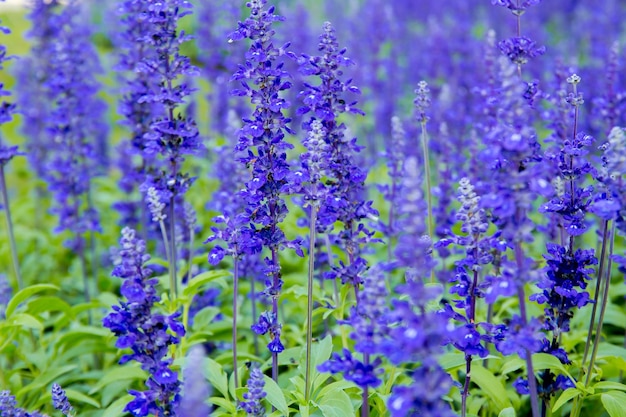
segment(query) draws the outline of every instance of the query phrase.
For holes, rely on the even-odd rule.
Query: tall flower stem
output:
[[[235,389],[238,388],[239,379],[238,378],[237,344],[238,335],[237,326],[238,307],[239,277],[239,266],[238,257],[236,253],[236,247],[235,249],[235,254],[233,257],[233,320],[232,341],[233,363],[233,372]]]
[[[603,290],[601,305],[597,328],[590,360],[585,381],[585,388],[589,385],[600,341],[606,307],[608,303],[611,278],[612,257],[614,250],[615,221],[613,222],[610,234],[610,246],[606,271],[606,276],[604,284],[604,292]]]
[[[316,235],[317,205],[311,205],[311,214],[309,234],[309,254],[307,300],[307,317],[306,350],[305,389],[305,401],[308,402],[310,397],[311,381],[311,361],[312,339],[312,326],[313,304],[313,293],[315,250]]]
[[[280,284],[280,278],[278,254],[278,249],[275,247],[271,247],[271,256],[272,264],[274,268],[273,279],[273,288],[277,288]],[[276,383],[278,380],[278,352],[272,351],[272,378]],[[278,294],[274,294],[272,297],[272,309],[274,320],[278,321]]]
[[[361,417],[369,417],[369,388],[367,385],[363,387],[362,398]],[[370,363],[370,356],[367,352],[363,354],[364,359],[363,361],[365,366],[367,367]]]
[[[252,314],[252,322],[256,322],[258,318],[256,301],[257,297],[256,288],[256,277],[251,275],[250,280],[251,296]],[[254,352],[256,356],[259,356],[259,352],[258,335],[256,332],[253,332],[253,338]]]
[[[423,153],[426,184],[427,208],[428,219],[427,220],[427,228],[429,237],[433,240],[433,224],[432,201],[431,183],[430,160],[428,138],[426,127],[426,121],[421,121],[421,129],[422,147]],[[431,273],[431,280],[434,280],[434,270]]]
[[[533,417],[540,417],[537,386],[535,377],[534,368],[532,361],[532,352],[526,349],[526,362],[528,374],[528,381],[530,394],[531,408]],[[528,318],[526,308],[526,301],[523,284],[520,282],[517,283],[517,293],[520,311],[520,315],[523,325],[528,325]],[[516,260],[518,269],[518,273],[521,273],[523,266],[523,252],[520,241],[516,241],[514,247]]]
[[[604,271],[608,238],[608,225],[609,221],[605,220],[602,225],[602,239],[599,262],[594,299],[592,306],[592,312],[588,330],[587,336],[581,367],[581,373],[579,376],[580,379],[588,356],[591,343],[597,310],[599,297],[601,290],[601,284]]]
[[[466,366],[466,375],[462,393],[461,392],[462,404],[462,417],[465,417],[467,412],[467,398],[469,394],[469,389],[471,381],[471,373],[472,355],[465,354]],[[471,295],[471,299],[468,319],[472,324],[475,323],[476,309],[476,299],[475,292],[478,285],[478,270],[473,270],[473,279],[472,284],[469,290],[469,294]],[[478,259],[478,241],[477,236],[475,236],[474,243],[475,247],[474,252],[474,259]]]
[[[12,266],[18,286],[18,290],[23,288],[23,283],[20,271],[19,262],[17,251],[17,247],[14,233],[8,195],[5,175],[4,170],[4,165],[0,163],[0,185],[5,213],[5,217],[9,238],[11,252]]]
[[[175,227],[175,196],[170,197],[169,214],[169,220],[170,218],[169,227],[169,251],[168,262],[170,278],[170,285],[172,286],[170,290],[170,296],[172,301],[177,297],[178,291],[178,287],[176,265],[176,250]]]
[[[171,266],[171,249],[167,233],[166,227],[163,220],[159,220],[159,224],[166,253],[166,256],[168,260],[169,270],[170,295],[170,299],[174,300],[176,296],[175,288],[176,286],[176,278],[175,273]]]

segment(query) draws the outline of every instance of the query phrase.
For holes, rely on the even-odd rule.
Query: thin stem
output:
[[[192,224],[189,229],[190,236],[189,238],[188,253],[189,251],[188,259],[187,284],[192,278],[192,267],[193,251],[193,247],[195,238],[195,234],[194,229]]]
[[[430,160],[429,152],[428,137],[426,127],[426,123],[422,121],[421,126],[421,131],[422,145],[424,164],[426,184],[427,206],[427,212],[428,216],[427,223],[427,228],[429,236],[432,240],[433,236],[433,224],[432,201],[431,183]]]
[[[601,285],[603,275],[606,256],[606,246],[608,239],[608,221],[605,220],[602,225],[602,243],[600,253],[599,267],[598,268],[595,292],[592,307],[592,312],[586,340],[579,378],[580,379],[587,359],[592,338],[593,330],[595,326],[595,321],[598,303],[598,299],[600,295]]]
[[[278,288],[280,277],[277,248],[274,246],[271,248],[272,264],[275,270],[273,274],[273,288]],[[272,378],[276,383],[278,379],[278,352],[272,352]],[[274,320],[278,320],[278,294],[274,294],[272,297],[272,308]]]
[[[615,222],[613,222],[611,227],[610,240],[610,246],[606,271],[606,275],[602,297],[598,326],[594,340],[594,344],[585,381],[585,388],[589,385],[598,349],[602,331],[604,316],[608,302],[611,279],[612,255],[614,251],[614,246]]]
[[[361,417],[369,417],[369,390],[367,385],[363,388],[362,397]],[[364,365],[367,367],[369,364],[370,360],[369,355],[368,353],[364,353]]]
[[[467,355],[466,353],[465,357],[466,363],[466,375],[462,393],[461,397],[462,405],[461,411],[462,413],[462,417],[466,417],[467,407],[467,399],[469,392],[469,388],[471,380],[471,371],[472,355]]]
[[[252,322],[256,324],[257,318],[256,293],[256,278],[253,274],[250,276],[251,288],[251,293],[252,315]],[[255,356],[259,357],[259,353],[258,334],[255,332],[253,332],[253,341]]]
[[[91,272],[93,284],[94,295],[97,295],[98,289],[98,267],[97,248],[94,230],[90,230],[89,237],[89,246],[91,257]],[[91,183],[89,183],[87,191],[86,196],[88,211],[94,210],[94,206],[92,196],[92,190]]]
[[[462,417],[466,417],[467,407],[467,398],[469,394],[469,390],[471,379],[471,373],[472,355],[465,354],[466,366],[466,375],[463,390],[461,394],[462,400]],[[468,319],[471,324],[475,324],[476,308],[476,298],[475,294],[478,283],[478,270],[474,269],[473,274],[473,280],[469,290],[470,300]],[[474,234],[474,249],[473,254],[475,262],[477,262],[478,256],[478,236]]]
[[[170,250],[171,250],[169,242],[165,225],[163,220],[159,221],[159,226],[161,231],[162,237],[164,244],[169,267],[170,295],[171,302],[175,299],[175,291],[176,279],[175,275],[171,266],[171,257]]]
[[[170,197],[169,214],[169,231],[170,239],[169,243],[170,245],[169,262],[170,284],[171,285],[170,292],[171,301],[175,300],[177,296],[178,291],[178,287],[176,266],[177,256],[176,252],[175,217],[175,196]]]
[[[311,216],[309,234],[309,253],[308,278],[307,301],[307,318],[306,351],[305,388],[305,401],[308,403],[310,396],[311,382],[310,378],[311,376],[312,332],[313,297],[314,270],[316,231],[317,209],[318,209],[316,205],[311,205]]]
[[[232,333],[233,367],[233,372],[235,384],[235,389],[238,388],[239,379],[238,378],[237,346],[238,335],[237,328],[238,304],[238,294],[239,272],[239,265],[237,253],[237,249],[235,247],[235,254],[233,257],[233,328]]]
[[[80,261],[83,285],[83,292],[85,303],[90,303],[91,299],[89,288],[89,279],[87,271],[87,262],[85,252],[84,241],[85,241],[84,237],[77,233],[77,244],[79,259]],[[88,309],[88,324],[91,325],[93,320],[91,309]]]
[[[534,417],[538,417],[540,416],[537,387],[532,360],[532,353],[527,348],[526,353],[526,362],[528,374],[528,378],[532,415]],[[528,326],[528,321],[526,309],[526,303],[523,284],[518,278],[517,287],[517,293],[520,311],[520,316],[524,326]],[[519,277],[522,277],[523,261],[523,252],[521,247],[521,243],[517,240],[514,247]]]
[[[332,270],[332,252],[330,238],[327,233],[325,236],[325,241],[328,259],[329,265]],[[337,307],[340,303],[340,297],[338,288],[337,281],[335,278],[333,281],[333,286],[335,301]]]
[[[19,290],[23,288],[23,282],[20,271],[19,262],[17,251],[17,247],[14,233],[7,189],[6,180],[4,172],[4,164],[0,164],[0,186],[2,194],[6,222],[9,238],[11,252],[12,266]]]

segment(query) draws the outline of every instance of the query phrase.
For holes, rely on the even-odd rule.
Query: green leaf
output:
[[[42,331],[43,329],[43,324],[35,317],[29,314],[23,313],[19,313],[14,315],[9,319],[8,318],[6,324],[9,326],[23,327],[35,329]]]
[[[236,414],[236,406],[230,401],[224,398],[220,397],[211,397],[210,399],[209,397],[209,402],[225,409],[232,414]]]
[[[349,396],[343,390],[336,390],[323,397],[318,404],[319,409],[321,410],[324,417],[345,417],[354,415],[354,410]]]
[[[105,374],[98,382],[89,392],[89,394],[93,394],[99,391],[104,387],[113,382],[128,379],[135,380],[133,379],[145,380],[147,379],[147,375],[145,371],[138,367],[134,366],[126,366],[122,367],[118,367],[114,368]]]
[[[626,385],[618,382],[608,381],[603,381],[596,383],[594,386],[595,389],[606,390],[617,390],[626,391]]]
[[[33,390],[37,392],[46,391],[49,384],[50,384],[60,376],[70,372],[77,368],[77,365],[68,365],[58,368],[52,368],[47,370],[38,376],[31,382],[27,385],[20,389],[16,395],[16,397],[21,397],[26,393]]]
[[[544,353],[537,353],[532,355],[533,367],[535,371],[540,370],[546,369],[557,370],[568,376],[573,380],[573,379],[569,373],[560,361],[554,356],[550,354]]]
[[[498,414],[498,417],[516,417],[516,413],[514,408],[512,407],[508,407],[504,409]]]
[[[601,395],[601,400],[604,406],[610,417],[626,417],[626,393],[619,391],[610,391]]]
[[[71,310],[71,306],[65,301],[58,297],[54,296],[43,296],[33,300],[28,303],[27,312],[34,315],[38,315],[42,313],[42,312],[55,311],[67,312]]]
[[[569,388],[562,392],[562,393],[557,400],[554,405],[551,412],[555,412],[561,407],[567,403],[574,398],[580,395],[582,393],[576,388]]]
[[[48,290],[58,291],[59,289],[57,286],[49,284],[37,284],[23,289],[16,293],[14,297],[9,302],[5,311],[5,317],[10,318],[19,305],[26,300],[38,292],[42,292]]]
[[[131,395],[126,395],[121,397],[109,405],[102,415],[101,417],[119,417],[126,414],[123,411],[127,404],[135,398]]]
[[[217,362],[211,358],[205,358],[208,366],[208,372],[207,377],[212,385],[229,401],[228,383],[228,379],[226,373],[223,369],[222,365]]]
[[[499,411],[503,410],[512,406],[505,389],[502,383],[493,373],[482,366],[474,363],[471,370],[471,381],[478,385],[486,396],[493,401]]]
[[[207,271],[200,274],[191,279],[183,291],[183,295],[186,297],[190,297],[196,294],[201,287],[219,278],[220,278],[232,275],[229,271],[225,270],[218,270],[216,271]]]
[[[444,370],[449,370],[465,365],[466,362],[464,353],[451,352],[447,352],[439,357],[439,363]]]
[[[288,408],[284,394],[280,388],[274,380],[266,375],[264,375],[265,385],[264,389],[267,394],[266,398],[269,403],[273,406],[285,416],[288,416],[289,414]]]
[[[100,403],[94,399],[83,393],[72,389],[65,389],[66,394],[72,405],[76,406],[76,403],[83,403],[92,405],[96,408],[100,408]]]

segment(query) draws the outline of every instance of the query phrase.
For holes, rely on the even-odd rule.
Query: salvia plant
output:
[[[620,0],[491,0],[477,1],[393,0],[120,0],[106,3],[52,0],[0,1],[0,324],[0,416],[170,417],[235,416],[626,417],[626,84],[624,54],[626,4]]]

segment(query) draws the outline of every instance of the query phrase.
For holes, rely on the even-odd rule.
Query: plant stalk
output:
[[[239,385],[238,372],[237,349],[238,332],[237,329],[238,303],[238,295],[239,273],[239,265],[237,251],[235,246],[235,253],[233,257],[233,328],[232,332],[233,358],[233,374],[234,378],[235,390]]]
[[[421,133],[424,164],[426,185],[427,207],[427,226],[428,234],[431,239],[434,239],[433,230],[434,229],[433,224],[432,193],[431,188],[432,186],[431,181],[430,158],[429,153],[428,136],[426,128],[426,121],[421,121]],[[431,269],[431,283],[434,283],[435,279],[434,269]]]
[[[4,170],[4,164],[0,164],[0,187],[1,189],[7,227],[9,238],[11,254],[12,266],[18,287],[18,290],[23,288],[23,282],[20,270],[15,237],[13,227],[6,181]]]
[[[178,292],[178,287],[176,265],[177,258],[176,249],[175,220],[175,196],[170,197],[169,214],[169,226],[170,242],[169,240],[170,247],[169,262],[170,284],[174,286],[170,289],[170,293],[171,301],[174,301],[176,299]]]
[[[309,255],[308,276],[307,299],[307,313],[306,346],[305,392],[305,400],[308,404],[310,397],[311,382],[312,348],[312,325],[313,303],[313,293],[315,250],[316,235],[317,205],[311,205],[311,216],[309,234]]]

